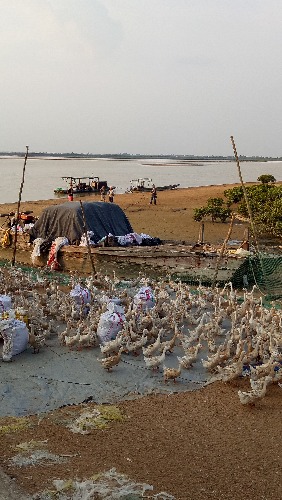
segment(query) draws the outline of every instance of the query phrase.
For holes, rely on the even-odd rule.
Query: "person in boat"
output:
[[[104,185],[103,185],[100,190],[101,197],[101,201],[105,202],[106,200],[106,190]]]
[[[110,186],[109,193],[109,202],[113,203],[114,199],[114,194],[115,196],[114,190],[112,186]]]
[[[157,195],[157,191],[155,185],[153,184],[151,192],[151,197],[150,204],[152,204],[156,205]]]

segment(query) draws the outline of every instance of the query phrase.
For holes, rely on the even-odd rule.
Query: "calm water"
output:
[[[65,160],[59,159],[28,158],[26,166],[24,187],[22,193],[22,201],[30,201],[56,198],[52,190],[58,187],[67,187],[60,177],[65,176],[97,176],[102,180],[107,180],[108,184],[116,186],[116,193],[123,193],[130,187],[130,180],[140,177],[150,177],[156,185],[180,184],[181,188],[208,185],[218,185],[239,182],[238,170],[235,162],[227,161],[202,161],[176,162],[169,159],[151,160],[134,160],[82,159]],[[18,195],[22,179],[22,174],[24,159],[0,157],[1,189],[0,203],[14,202],[18,200]],[[244,181],[256,181],[260,174],[272,174],[278,182],[282,180],[282,162],[241,162],[241,169]]]

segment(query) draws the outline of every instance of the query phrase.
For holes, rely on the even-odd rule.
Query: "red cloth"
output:
[[[57,260],[57,251],[56,244],[54,241],[51,246],[47,263],[47,265],[51,267],[52,270],[59,270],[60,268],[60,266]]]

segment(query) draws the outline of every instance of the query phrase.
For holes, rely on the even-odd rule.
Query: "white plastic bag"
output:
[[[134,303],[135,308],[144,310],[146,309],[150,309],[154,307],[155,300],[153,292],[151,288],[147,286],[145,286],[140,288],[140,289],[134,297],[133,301]]]
[[[91,296],[90,293],[89,289],[81,287],[82,286],[78,284],[71,290],[70,295],[75,301],[77,305],[89,304]]]
[[[0,331],[4,341],[2,356],[3,361],[11,361],[12,357],[26,350],[28,346],[29,332],[25,323],[25,322],[13,319],[6,320],[0,321]]]
[[[109,302],[107,311],[101,315],[97,329],[97,335],[99,340],[102,345],[111,340],[115,339],[118,333],[122,328],[125,320],[125,316],[123,307],[115,304],[113,302]]]
[[[12,304],[11,297],[6,295],[0,295],[0,313],[4,313],[3,312],[8,310],[12,308]]]

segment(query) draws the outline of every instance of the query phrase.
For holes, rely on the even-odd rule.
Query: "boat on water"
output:
[[[77,177],[69,176],[65,176],[61,179],[66,182],[66,187],[59,187],[54,189],[54,193],[57,195],[64,195],[68,194],[71,189],[73,194],[90,193],[99,193],[103,185],[107,191],[109,189],[107,181],[102,181],[96,176],[89,176]]]
[[[150,192],[152,189],[154,184],[151,178],[149,178],[145,177],[145,178],[132,179],[130,182],[130,186],[128,192]],[[156,186],[157,191],[161,191],[168,190],[176,189],[181,184],[169,184],[171,185]]]

